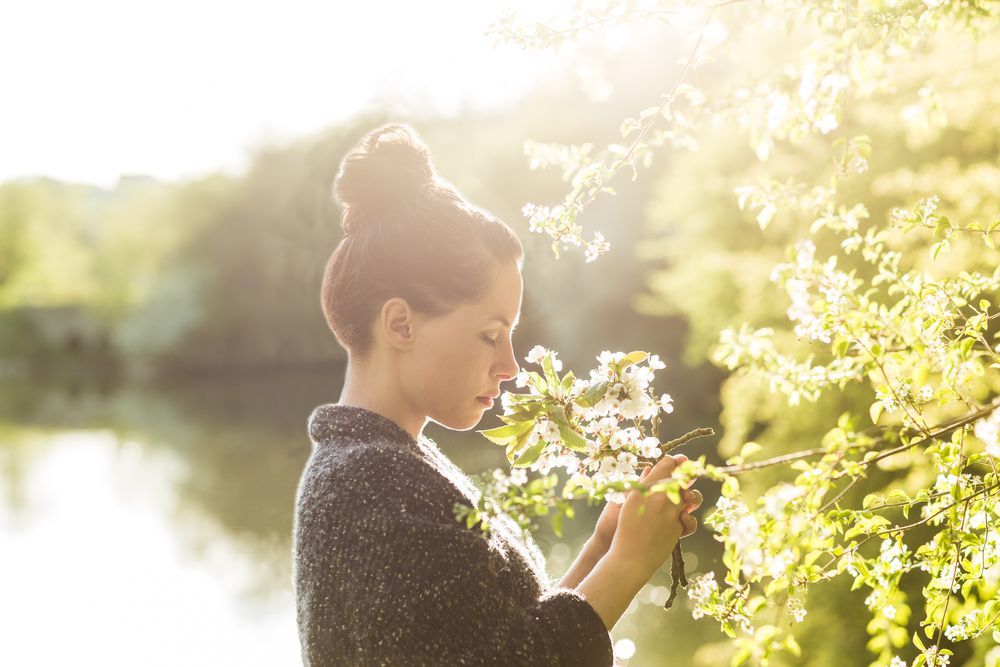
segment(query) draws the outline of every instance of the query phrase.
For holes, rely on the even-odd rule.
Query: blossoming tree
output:
[[[1000,345],[998,339],[1000,184],[1000,117],[991,114],[1000,86],[997,2],[930,0],[719,0],[709,3],[611,0],[591,7],[576,1],[573,13],[553,22],[525,22],[506,12],[491,29],[497,39],[543,50],[619,25],[661,21],[693,34],[677,78],[657,103],[621,123],[621,145],[524,143],[532,168],[559,167],[572,188],[558,205],[526,204],[530,230],[551,237],[554,256],[571,247],[583,248],[587,264],[612,249],[599,230],[585,241],[580,216],[597,197],[615,195],[610,182],[628,166],[634,180],[661,153],[688,154],[687,170],[697,174],[699,155],[718,133],[735,131],[749,149],[750,163],[732,170],[731,202],[755,228],[720,236],[718,226],[738,218],[722,210],[704,225],[680,225],[671,263],[646,303],[653,309],[669,299],[705,335],[720,321],[705,321],[703,300],[669,284],[704,279],[707,250],[732,260],[741,251],[719,237],[757,243],[770,266],[733,261],[743,283],[783,295],[784,321],[761,309],[766,326],[734,320],[717,327],[710,358],[732,372],[723,389],[726,466],[708,465],[704,456],[684,462],[660,488],[676,498],[680,486],[700,477],[721,482],[721,499],[704,521],[724,546],[723,570],[694,578],[687,589],[696,617],[712,617],[733,641],[732,664],[767,664],[782,652],[799,654],[794,628],[807,614],[809,589],[824,581],[845,576],[864,593],[872,666],[946,666],[960,645],[970,664],[1000,666],[1000,548],[997,458],[1000,454]],[[513,512],[525,527],[535,517],[548,513],[557,532],[575,497],[620,499],[638,484],[638,468],[708,429],[662,444],[656,437],[660,414],[672,411],[670,397],[649,395],[651,375],[662,363],[654,354],[604,352],[587,380],[562,375],[556,354],[537,346],[526,359],[543,371],[523,371],[516,384],[528,392],[503,395],[505,425],[482,434],[505,447],[514,472],[496,472],[478,507],[459,516],[487,527],[491,511]],[[846,410],[811,413],[818,428],[813,446],[791,450],[749,435],[757,410],[776,424],[833,395]],[[921,599],[908,598],[901,583],[918,577],[923,582]],[[780,44],[758,72],[753,56],[767,44]],[[767,487],[747,495],[753,476],[771,473]],[[560,490],[552,468],[565,468],[568,478]],[[774,623],[776,611],[791,621]]]

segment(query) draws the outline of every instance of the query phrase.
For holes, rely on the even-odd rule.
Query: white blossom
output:
[[[541,345],[535,345],[524,358],[528,363],[535,364],[540,364],[545,355],[549,353],[547,349]]]
[[[1000,409],[994,411],[986,418],[980,419],[975,423],[974,432],[976,438],[983,442],[986,451],[990,456],[1000,457]]]
[[[799,623],[803,621],[807,612],[801,599],[794,597],[790,597],[787,602],[786,607],[787,611],[793,618],[795,622]]]
[[[527,483],[527,471],[523,468],[513,468],[510,474],[510,479],[511,483],[518,485],[523,485]]]
[[[646,458],[657,459],[662,455],[659,439],[655,437],[650,436],[642,439],[638,444],[641,455]]]
[[[715,579],[715,572],[709,572],[692,577],[687,591],[689,599],[694,603],[692,613],[692,617],[696,619],[700,618],[706,615],[704,607],[714,595],[718,593],[718,584]]]

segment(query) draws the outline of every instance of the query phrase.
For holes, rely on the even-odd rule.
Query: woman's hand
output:
[[[591,541],[605,552],[609,548],[617,528],[618,518],[623,504],[607,501],[597,521]]]
[[[618,520],[623,504],[608,501],[597,520],[591,541],[604,552],[609,549],[618,525]],[[688,460],[687,455],[680,454],[672,456],[678,464]],[[651,466],[647,466],[639,477],[640,481],[647,475]],[[687,504],[688,511],[696,509],[700,502]],[[691,533],[686,531],[685,536]]]

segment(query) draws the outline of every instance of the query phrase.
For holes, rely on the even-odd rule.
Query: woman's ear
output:
[[[395,296],[384,303],[380,312],[379,327],[382,334],[390,346],[396,349],[405,349],[412,345],[415,336],[416,318],[412,309],[404,299]]]

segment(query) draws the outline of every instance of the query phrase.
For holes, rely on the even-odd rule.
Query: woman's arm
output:
[[[626,557],[611,549],[599,562],[580,584],[576,590],[582,595],[598,614],[608,631],[612,630],[631,602],[656,570],[648,565]]]
[[[408,455],[368,445],[362,457],[338,455],[323,486],[302,495],[297,526],[296,601],[305,663],[325,667],[342,664],[357,667],[391,664],[422,665],[488,665],[610,667],[613,662],[612,642],[603,618],[578,590],[562,588],[541,591],[534,571],[492,546],[479,529],[470,529],[455,520],[450,499],[455,492],[448,481],[415,465]],[[442,496],[449,502],[432,502]]]
[[[610,543],[605,544],[595,536],[591,536],[586,542],[570,568],[561,579],[557,585],[561,588],[576,588],[593,569],[603,556],[607,553]]]
[[[559,587],[575,588],[583,581],[609,549],[617,527],[618,517],[622,507],[621,503],[607,502],[604,507],[596,523],[594,532],[588,539],[580,553],[569,570],[558,583]]]

